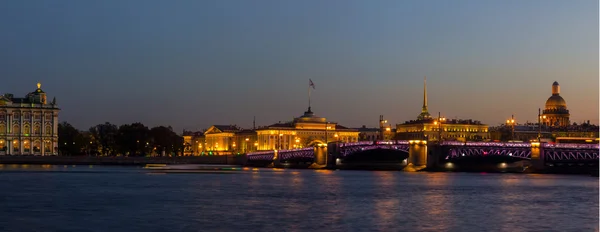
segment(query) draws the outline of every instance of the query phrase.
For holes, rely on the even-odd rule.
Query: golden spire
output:
[[[423,107],[423,112],[427,112],[428,111],[427,108],[427,94],[426,79],[426,75],[424,78],[424,90]]]
[[[422,111],[420,115],[418,117],[419,120],[427,119],[431,118],[431,117],[428,111],[427,102],[427,92],[426,81],[426,77],[425,75],[424,82],[424,87],[423,104]]]
[[[41,88],[41,84],[39,81],[37,84],[37,89],[40,89]]]

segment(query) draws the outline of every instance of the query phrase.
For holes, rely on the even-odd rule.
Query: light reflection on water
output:
[[[366,231],[598,231],[598,178],[583,176],[533,175],[466,173],[416,173],[314,170],[250,169],[230,174],[178,174],[149,172],[140,168],[93,166],[33,165],[1,165],[0,170],[0,228],[4,231],[52,231],[57,230],[92,231]]]

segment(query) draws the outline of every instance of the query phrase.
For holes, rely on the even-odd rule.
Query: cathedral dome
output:
[[[559,95],[551,95],[553,96],[549,97],[545,104],[545,108],[546,110],[555,109],[566,109],[567,107],[566,101]]]

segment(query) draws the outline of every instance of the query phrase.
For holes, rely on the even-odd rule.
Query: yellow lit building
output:
[[[290,122],[284,123],[278,123],[255,130],[258,137],[257,150],[283,150],[307,147],[336,141],[343,142],[357,142],[359,137],[359,131],[355,129],[349,129],[334,122],[330,122],[325,118],[315,116],[309,107],[307,111],[301,116]]]
[[[183,135],[184,143],[184,156],[195,156],[200,155],[204,151],[205,145],[205,140],[204,133],[200,132],[198,132],[184,131]]]
[[[396,139],[401,140],[424,139],[432,141],[449,140],[465,141],[474,140],[484,140],[489,138],[488,125],[482,123],[474,120],[462,120],[454,119],[450,120],[442,117],[432,118],[428,111],[427,102],[427,95],[426,80],[425,78],[424,87],[424,91],[422,111],[416,120],[408,121],[403,124],[396,124]]]
[[[213,125],[204,132],[204,145],[198,144],[197,147],[202,146],[200,153],[206,151],[211,152],[213,151],[222,153],[219,154],[244,153],[255,151],[258,146],[256,131],[248,129],[242,129],[234,125]]]
[[[569,121],[570,114],[565,100],[560,96],[560,88],[559,83],[555,81],[552,86],[552,94],[547,100],[545,104],[545,108],[542,115],[542,124],[546,126],[555,127],[564,127],[569,126],[570,122]]]
[[[41,84],[38,82],[36,90],[28,94],[23,98],[16,98],[11,94],[6,94],[0,97],[0,155],[10,154],[15,155],[54,155],[58,154],[58,115],[59,109],[54,98],[51,102],[47,102],[47,95],[41,88]]]
[[[236,133],[242,129],[234,125],[213,125],[208,129],[204,132],[206,151],[231,151],[233,147],[234,143],[234,138]]]
[[[396,130],[397,136],[396,138],[400,140],[425,139],[432,141],[447,140],[465,141],[476,140],[482,140],[489,139],[488,125],[482,123],[478,121],[468,120],[449,120],[442,118],[441,120],[437,119],[416,120],[397,125]]]

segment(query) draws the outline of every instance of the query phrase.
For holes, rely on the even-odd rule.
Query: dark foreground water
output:
[[[266,169],[238,171],[233,174],[168,174],[153,173],[146,169],[129,167],[85,167],[0,165],[0,231],[309,231],[545,231],[598,231],[598,177],[579,176],[465,173],[414,173],[392,172],[289,170]]]

